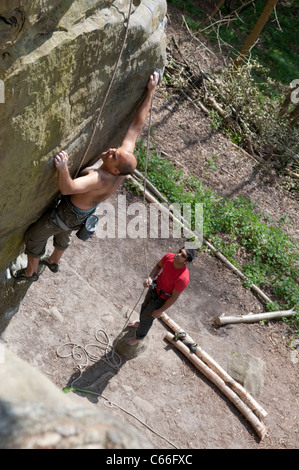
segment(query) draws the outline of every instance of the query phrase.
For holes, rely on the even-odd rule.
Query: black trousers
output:
[[[149,286],[149,289],[144,300],[141,307],[140,316],[140,324],[136,331],[136,339],[143,339],[148,333],[153,323],[154,319],[152,316],[153,311],[160,308],[165,303],[166,299],[162,299],[156,292],[155,288]]]

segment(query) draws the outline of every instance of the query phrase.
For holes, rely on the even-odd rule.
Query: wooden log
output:
[[[283,311],[269,312],[258,314],[250,314],[238,316],[220,316],[216,318],[216,325],[223,325],[231,323],[249,323],[256,322],[264,320],[268,320],[279,319],[283,317],[290,317],[296,314],[293,308],[292,309]]]
[[[198,99],[196,104],[182,89],[178,90],[185,96],[187,100],[191,102],[195,108],[204,112],[207,116],[209,115],[209,111]]]
[[[198,356],[191,352],[189,348],[184,344],[180,341],[173,341],[173,335],[169,332],[165,334],[165,338],[187,357],[192,364],[207,378],[222,391],[222,392],[236,407],[243,415],[252,426],[261,440],[265,437],[267,430],[266,426],[259,419],[248,407],[233,390],[228,387],[222,379],[201,360]]]
[[[243,386],[234,380],[213,358],[198,345],[195,354],[206,364],[225,382],[227,386],[231,388],[244,402],[256,415],[258,418],[262,419],[266,417],[268,413],[266,412],[246,390]],[[178,325],[177,325],[164,311],[160,319],[176,333],[183,332],[182,328]],[[195,341],[186,333],[186,341],[192,344]]]

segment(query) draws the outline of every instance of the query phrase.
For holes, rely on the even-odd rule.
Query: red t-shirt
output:
[[[163,265],[163,270],[159,275],[156,281],[159,288],[172,295],[173,289],[175,289],[179,292],[182,292],[187,286],[189,282],[189,270],[185,265],[183,268],[177,269],[173,266],[173,262],[175,254],[173,253],[168,253],[160,260]],[[160,298],[169,298],[162,294]]]

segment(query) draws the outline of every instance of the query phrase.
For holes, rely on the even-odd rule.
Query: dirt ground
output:
[[[177,323],[225,370],[232,355],[245,352],[264,361],[264,383],[261,393],[255,398],[268,413],[264,421],[268,428],[267,436],[261,442],[252,427],[230,401],[180,353],[163,338],[169,329],[157,319],[151,329],[146,349],[138,356],[128,360],[112,348],[113,341],[119,337],[128,318],[137,320],[143,292],[142,281],[147,276],[146,259],[149,269],[167,252],[176,251],[181,245],[181,240],[175,239],[92,238],[84,243],[74,236],[72,244],[61,261],[61,269],[56,275],[45,269],[38,282],[32,284],[19,310],[7,328],[5,339],[9,348],[45,374],[60,388],[70,385],[80,374],[78,364],[82,365],[80,378],[73,385],[87,388],[100,395],[69,394],[93,407],[108,407],[111,413],[134,426],[148,439],[149,445],[161,449],[299,449],[299,401],[298,378],[299,362],[293,363],[287,324],[280,321],[267,323],[239,324],[217,327],[214,320],[221,314],[238,315],[265,311],[263,303],[249,290],[243,287],[239,279],[219,260],[202,249],[190,267],[190,284],[174,306],[166,312]],[[157,145],[179,166],[201,178],[204,184],[221,194],[231,197],[242,195],[250,197],[263,212],[276,219],[287,213],[290,222],[284,229],[295,239],[299,239],[298,204],[282,187],[279,180],[273,174],[265,176],[258,170],[254,161],[237,149],[222,136],[211,130],[209,118],[178,96],[166,93],[161,85],[155,96],[152,120]],[[72,350],[66,343],[77,345],[97,344],[99,348],[89,345],[88,350],[98,358],[90,359],[85,367],[86,357],[62,357]],[[176,34],[181,46],[197,48],[187,36],[177,28],[174,20],[168,23],[168,35]],[[128,204],[139,198],[122,187],[109,201],[117,208],[118,195],[126,195]],[[217,173],[205,166],[206,160],[215,153],[218,157]],[[202,58],[202,69],[208,66],[209,52],[202,46],[199,51]],[[101,342],[95,340],[96,331]]]

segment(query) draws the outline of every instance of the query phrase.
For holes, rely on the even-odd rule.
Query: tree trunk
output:
[[[292,309],[284,311],[269,312],[258,314],[250,314],[238,316],[221,316],[216,318],[216,325],[224,325],[232,323],[248,323],[257,322],[265,320],[275,320],[280,319],[284,317],[291,317],[297,313]]]
[[[225,1],[226,0],[220,0],[215,8],[209,16],[200,24],[200,28],[206,25],[219,11],[221,7]]]
[[[243,60],[248,54],[251,48],[252,48],[260,34],[274,8],[278,2],[278,0],[268,0],[268,1],[263,11],[253,29],[249,35],[240,51],[235,63],[237,66],[241,64]]]
[[[227,373],[211,356],[198,345],[197,346],[195,353],[209,368],[219,376],[221,380],[237,394],[244,402],[257,416],[261,420],[267,416],[267,413],[246,390]],[[177,324],[164,312],[160,318],[164,323],[176,333],[183,332],[182,328]],[[190,344],[194,343],[193,339],[187,334],[185,338]]]

